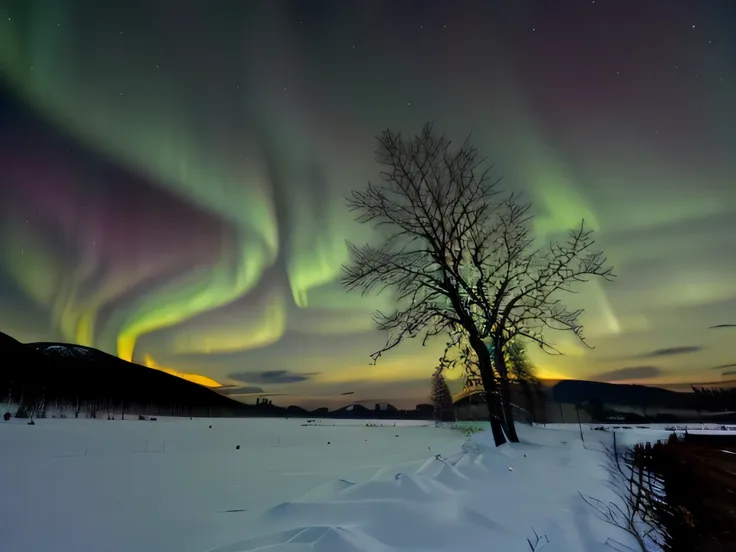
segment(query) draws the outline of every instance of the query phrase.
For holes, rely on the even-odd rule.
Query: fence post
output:
[[[580,435],[583,446],[583,448],[586,448],[583,434],[581,422],[579,414],[579,409],[577,403],[575,406]]]
[[[613,434],[613,448],[616,464],[618,469],[619,468],[620,469],[619,457],[617,449],[617,443],[616,432],[614,429]]]

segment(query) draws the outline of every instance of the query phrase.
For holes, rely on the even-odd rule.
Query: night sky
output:
[[[470,134],[509,189],[524,191],[535,207],[537,234],[551,238],[586,218],[617,271],[615,283],[591,284],[568,304],[587,308],[584,320],[592,350],[585,350],[566,335],[554,336],[566,356],[552,357],[531,349],[541,376],[655,383],[736,379],[736,9],[733,0],[396,1],[0,0],[0,329],[23,341],[70,341],[99,348],[137,362],[210,378],[240,393],[268,392],[276,403],[334,404],[352,399],[408,405],[426,401],[429,377],[443,344],[409,343],[369,367],[369,356],[385,339],[371,327],[370,310],[391,307],[391,295],[366,298],[344,294],[337,282],[348,240],[364,241],[372,236],[347,213],[344,196],[377,176],[375,137],[384,128],[416,133],[427,120],[459,141]]]

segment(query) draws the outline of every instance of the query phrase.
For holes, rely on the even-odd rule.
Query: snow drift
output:
[[[414,472],[382,473],[361,484],[339,479],[326,494],[280,504],[266,512],[261,521],[271,534],[234,543],[216,550],[220,552],[416,552],[468,550],[506,551],[587,552],[610,550],[606,542],[616,541],[627,546],[635,545],[630,536],[600,519],[581,498],[580,493],[604,500],[616,500],[603,465],[606,458],[601,452],[611,439],[611,433],[586,431],[587,445],[576,434],[579,428],[551,429],[521,427],[522,443],[494,447],[487,433],[474,436],[452,457],[432,457]],[[659,432],[647,431],[646,439],[664,438]]]

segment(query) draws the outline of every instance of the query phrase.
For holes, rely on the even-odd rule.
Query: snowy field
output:
[[[609,537],[630,545],[626,535],[597,518],[577,492],[607,500],[615,498],[606,484],[605,457],[599,452],[612,436],[583,425],[586,448],[582,445],[577,424],[540,428],[519,427],[523,443],[493,448],[487,432],[468,439],[458,430],[429,427],[426,422],[376,422],[380,427],[366,427],[366,421],[326,421],[324,426],[304,427],[305,419],[160,419],[156,422],[131,420],[44,419],[29,427],[22,419],[0,423],[0,549],[4,552],[52,551],[57,552],[235,552],[259,550],[271,552],[381,552],[480,551],[529,552],[528,536],[545,535],[544,552],[591,552],[610,550],[604,543]],[[625,430],[617,440],[621,446],[667,438],[669,431],[654,428]]]

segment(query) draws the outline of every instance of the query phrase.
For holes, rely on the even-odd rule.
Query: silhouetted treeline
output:
[[[736,411],[736,388],[727,388],[701,387],[699,388],[692,386],[695,399],[695,406],[696,410],[704,412],[719,412]]]

